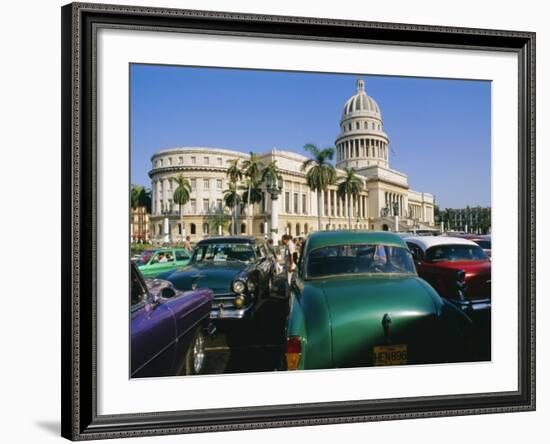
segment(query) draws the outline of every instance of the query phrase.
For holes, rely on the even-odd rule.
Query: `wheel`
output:
[[[199,374],[203,371],[204,367],[205,359],[205,336],[200,328],[196,330],[188,349],[186,353],[185,362],[185,375],[195,375]]]

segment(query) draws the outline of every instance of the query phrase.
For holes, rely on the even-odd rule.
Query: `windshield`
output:
[[[198,245],[195,247],[191,261],[192,263],[211,262],[223,262],[232,261],[249,262],[255,259],[253,248],[251,244],[241,243],[225,243],[213,244],[209,243],[209,244]]]
[[[136,261],[137,266],[141,265],[145,265],[148,263],[152,256],[154,251],[150,250],[146,250],[142,252]]]
[[[407,248],[377,244],[353,244],[322,247],[314,250],[310,253],[307,262],[307,278],[315,278],[332,275],[360,273],[393,274],[416,274],[411,254]]]
[[[440,245],[428,249],[425,256],[426,261],[433,262],[462,261],[479,261],[488,259],[483,250],[477,245]]]

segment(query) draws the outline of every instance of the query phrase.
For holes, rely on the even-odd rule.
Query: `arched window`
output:
[[[297,223],[296,226],[296,236],[299,236],[301,232],[301,227],[299,223]]]
[[[193,223],[191,223],[190,226],[190,234],[196,234],[196,225]]]
[[[181,235],[182,235],[182,227],[181,223],[178,223],[178,234]]]
[[[245,234],[246,232],[246,223],[242,223],[241,226],[241,234]]]
[[[386,224],[385,223],[382,227],[383,232],[384,231],[388,231],[389,229],[388,225]]]
[[[204,223],[203,226],[203,234],[208,235],[209,233],[209,225],[208,223]]]
[[[330,224],[327,223],[325,227],[325,231],[326,229],[327,231],[330,230]]]
[[[305,223],[304,226],[304,234],[308,234],[308,228],[309,230],[308,223]]]
[[[292,228],[290,223],[288,223],[286,227],[286,232],[288,233],[285,233],[291,236],[292,234]]]
[[[260,234],[264,234],[264,224],[262,221],[259,225],[259,230]]]

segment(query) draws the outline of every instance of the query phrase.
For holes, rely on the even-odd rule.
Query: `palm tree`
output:
[[[264,167],[261,172],[261,181],[266,184],[277,184],[280,173],[277,166],[277,161],[273,160]]]
[[[215,211],[209,212],[207,217],[207,221],[212,230],[217,233],[220,226],[223,230],[228,224],[228,216],[220,208]]]
[[[248,202],[248,205],[253,205],[262,201],[264,196],[262,191],[260,182],[254,182],[250,179],[247,179],[244,187],[241,188],[245,190],[242,195],[242,200]],[[249,233],[252,233],[252,230],[249,230]],[[248,225],[250,227],[253,225]],[[249,221],[250,224],[252,223]]]
[[[262,166],[258,159],[256,154],[250,151],[250,156],[248,160],[243,161],[242,166],[244,172],[244,176],[248,179],[248,192],[246,193],[247,209],[247,219],[248,231],[250,235],[252,233],[251,229],[252,225],[253,209],[251,206],[254,202],[251,202],[251,188],[260,181],[261,171]]]
[[[306,177],[306,182],[309,188],[317,193],[318,221],[318,230],[322,229],[321,221],[322,213],[321,203],[322,201],[322,193],[328,189],[328,186],[334,183],[336,178],[336,172],[332,164],[327,162],[333,158],[335,151],[334,147],[328,147],[321,150],[316,146],[312,144],[305,144],[304,149],[312,154],[313,158],[304,161],[301,167],[302,172],[307,170]]]
[[[344,167],[345,175],[339,183],[336,191],[338,198],[344,200],[347,195],[348,199],[348,219],[349,227],[351,230],[351,208],[352,200],[358,198],[360,194],[363,189],[363,183],[361,179],[357,176],[352,168]]]
[[[233,209],[233,220],[232,227],[233,235],[237,234],[236,233],[236,209],[240,201],[232,206],[227,204],[227,192],[233,190],[236,194],[237,187],[237,183],[243,178],[243,173],[239,165],[239,159],[233,159],[230,163],[230,165],[225,175],[229,178],[229,189],[224,191],[224,198],[226,206]],[[235,199],[231,198],[229,199],[232,201]]]
[[[231,161],[230,160],[230,165],[226,173],[226,175],[231,183],[236,184],[242,179],[243,174],[241,169],[239,165],[239,159],[235,159]]]
[[[232,227],[233,235],[237,234],[236,233],[237,213],[236,215],[237,208],[242,201],[241,195],[238,192],[237,187],[235,183],[230,182],[228,190],[224,190],[224,201],[225,205],[232,210],[233,218]]]
[[[192,190],[189,180],[180,174],[175,180],[176,184],[176,188],[173,195],[173,201],[179,205],[179,213],[181,224],[181,229],[182,239],[185,235],[185,228],[183,218],[183,206],[189,201]]]
[[[131,204],[131,208],[145,207],[148,213],[151,211],[151,203],[152,199],[151,194],[151,190],[140,185],[132,184],[131,187],[131,198],[130,196]]]

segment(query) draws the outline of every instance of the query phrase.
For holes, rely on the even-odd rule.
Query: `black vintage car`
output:
[[[194,249],[191,260],[187,266],[174,271],[161,274],[159,278],[170,281],[178,290],[185,291],[201,288],[209,288],[214,292],[214,298],[211,314],[211,319],[243,319],[252,317],[259,301],[269,296],[275,269],[275,260],[264,240],[245,236],[207,238],[197,243]]]

